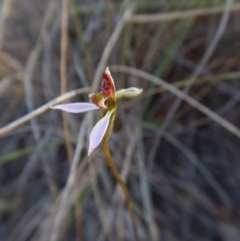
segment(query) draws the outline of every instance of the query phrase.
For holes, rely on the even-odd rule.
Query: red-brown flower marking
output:
[[[114,98],[115,94],[115,88],[114,81],[108,68],[107,68],[105,72],[102,75],[102,82],[100,90],[105,96],[109,97]]]
[[[107,109],[107,105],[106,100],[109,98],[107,97],[106,97],[102,94],[104,93],[95,93],[97,94],[93,93],[95,94],[90,94],[89,97],[91,99],[92,103],[93,103],[99,107],[100,108]]]

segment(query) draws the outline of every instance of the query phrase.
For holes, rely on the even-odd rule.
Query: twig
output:
[[[84,87],[86,88],[82,88],[72,91],[68,92],[64,94],[45,104],[26,115],[16,120],[9,124],[4,127],[0,128],[0,137],[12,131],[16,128],[24,124],[34,118],[40,115],[49,110],[50,107],[54,105],[58,104],[64,101],[74,97],[79,94],[85,93],[89,92],[90,87]]]
[[[60,77],[61,95],[65,93],[67,89],[67,60],[68,40],[68,32],[67,34],[68,28],[68,0],[62,0],[62,4],[61,33],[61,50],[60,69]],[[73,155],[73,150],[70,142],[67,136],[66,137],[66,147],[68,156],[68,160],[70,164],[71,163]],[[67,116],[65,112],[61,112],[62,116],[63,126],[64,132],[68,133],[69,132],[69,128],[67,120]]]
[[[76,185],[76,181],[77,175],[76,171],[79,161],[83,147],[84,131],[86,128],[86,118],[85,118],[81,126],[79,133],[77,145],[74,155],[72,163],[70,167],[70,171],[66,185],[66,186],[63,191],[62,196],[59,207],[58,207],[53,224],[50,235],[50,241],[54,241],[58,240],[60,233],[62,223],[69,210],[71,202],[70,201],[71,193]],[[85,166],[87,162],[82,161],[81,163],[84,167]],[[76,193],[75,196],[76,198]]]
[[[206,125],[211,122],[211,121],[212,120],[207,117],[203,117],[205,118],[201,118],[201,119],[191,123],[187,126],[183,127],[178,127],[171,129],[171,133],[173,133],[174,135],[178,135],[181,133],[185,133],[183,132],[189,131],[196,128],[201,126]],[[234,95],[232,99],[227,102],[222,106],[215,111],[217,113],[222,115],[229,111],[238,103],[239,103],[240,99],[240,93],[238,93]]]
[[[138,145],[138,148],[136,152],[137,162],[139,170],[140,181],[142,200],[143,198],[143,205],[146,212],[146,218],[148,225],[150,236],[150,240],[154,241],[158,241],[160,238],[159,231],[154,221],[153,214],[153,208],[151,196],[148,183],[147,180],[147,170],[144,162],[146,159],[144,151],[144,147],[142,137],[142,132],[140,128],[138,126],[137,130],[136,137]]]
[[[60,78],[61,94],[64,94],[67,90],[67,63],[68,41],[68,9],[69,1],[67,0],[62,0],[62,4],[61,33],[61,50],[60,71]],[[75,204],[74,205],[75,218],[76,238],[80,241],[82,236],[82,233],[80,232],[81,228],[81,219],[79,210],[80,208],[78,204],[78,199],[77,195],[74,195]],[[73,150],[70,139],[69,138],[67,134],[65,140],[66,145],[68,160],[69,164],[71,164],[73,157]],[[69,133],[69,127],[67,119],[67,114],[64,112],[61,113],[62,117],[63,127],[65,133]],[[77,188],[76,183],[74,186],[75,190]]]
[[[198,85],[207,83],[211,83],[213,84],[220,81],[232,80],[236,78],[240,78],[240,73],[239,71],[237,72],[232,72],[221,74],[197,78],[193,84]],[[132,99],[132,100],[125,103],[124,103],[123,107],[120,107],[124,110],[127,109],[134,104],[147,97],[151,96],[155,94],[163,93],[167,90],[161,87],[156,87],[156,88],[144,91],[141,95],[136,98]],[[171,83],[173,86],[179,89],[184,87],[188,85],[189,79],[186,79],[182,80]],[[239,98],[238,96],[239,94],[237,90],[233,89],[231,89],[235,92],[236,92],[233,98],[235,99],[230,102],[229,101],[229,105],[234,105],[233,101],[235,100],[237,102]],[[217,113],[220,114],[225,113],[221,111],[221,112]],[[226,88],[222,90],[226,90]]]
[[[111,71],[114,71],[128,73],[139,77],[147,80],[161,86],[170,92],[186,102],[198,110],[206,115],[217,123],[224,128],[237,137],[240,138],[240,129],[235,126],[228,121],[223,118],[212,111],[208,108],[197,101],[193,98],[179,90],[170,84],[163,80],[145,72],[131,67],[121,66],[111,66]]]
[[[26,104],[28,111],[33,111],[34,107],[33,97],[32,80],[34,69],[36,63],[42,47],[42,42],[41,44],[42,36],[44,34],[51,19],[55,4],[54,5],[55,0],[51,0],[48,5],[47,8],[46,12],[44,16],[40,31],[36,44],[34,48],[31,52],[29,56],[24,74],[24,82],[25,98]],[[55,196],[57,195],[58,189],[56,184],[52,177],[50,168],[45,161],[43,156],[43,152],[37,151],[40,157],[47,180],[52,194]],[[40,140],[40,132],[38,128],[38,124],[36,119],[31,119],[30,122],[35,142],[38,144]]]
[[[5,25],[7,17],[10,12],[11,5],[13,0],[4,0],[2,4],[1,10],[2,10],[0,14],[0,54],[1,52],[3,47],[4,37],[5,29]]]
[[[87,158],[83,158],[79,166],[74,166],[76,167],[71,174],[70,182],[68,183],[66,187],[57,197],[54,202],[49,209],[47,215],[41,224],[41,227],[37,231],[35,235],[34,240],[42,241],[53,240],[50,238],[55,238],[54,240],[56,241],[63,232],[65,226],[61,226],[64,224],[64,220],[66,220],[66,215],[69,213],[70,209],[74,203],[74,196],[80,196],[88,187],[90,181],[88,173],[86,172],[87,164]],[[74,189],[74,182],[78,184],[78,189]],[[57,230],[55,225],[58,223]],[[53,233],[57,235],[53,237]],[[77,150],[80,151],[80,149]],[[60,220],[57,219],[60,218]],[[79,156],[78,159],[79,161]]]
[[[183,11],[179,11],[168,13],[152,14],[145,15],[147,14],[136,14],[132,15],[129,21],[133,23],[148,23],[157,22],[172,21],[184,19],[194,18],[208,15],[217,14],[221,13],[225,11],[225,6],[219,6],[215,7],[198,9],[194,9]],[[229,11],[234,12],[239,11],[240,9],[240,4],[235,4],[229,7]]]

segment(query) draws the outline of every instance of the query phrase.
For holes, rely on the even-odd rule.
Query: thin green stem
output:
[[[126,200],[126,204],[129,212],[133,227],[134,234],[137,241],[139,240],[137,230],[137,228],[135,216],[133,210],[133,206],[129,192],[116,167],[111,156],[108,146],[108,140],[112,131],[113,125],[113,124],[115,117],[116,110],[113,110],[109,124],[109,125],[106,132],[101,144],[102,144],[103,151],[108,165],[112,173],[116,179],[118,183],[122,189],[123,192]]]

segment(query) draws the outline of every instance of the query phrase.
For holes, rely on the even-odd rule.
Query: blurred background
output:
[[[128,187],[133,201],[140,240],[162,241],[189,240],[240,241],[240,104],[240,2],[236,0],[170,0],[115,1],[111,0],[0,0],[0,7],[0,177],[0,240],[20,241],[75,240],[97,241],[134,240],[130,218],[123,197],[115,179],[108,168],[100,146],[87,158],[89,134],[98,116],[98,111],[87,114],[64,114],[60,111],[48,109],[51,105],[64,102],[87,102],[89,92],[98,91],[102,73],[108,65],[118,89],[134,86],[144,90],[140,96],[134,99],[120,100],[114,127],[109,143],[109,147],[116,165]]]

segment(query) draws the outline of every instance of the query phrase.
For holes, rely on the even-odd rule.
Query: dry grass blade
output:
[[[121,17],[118,22],[110,38],[109,39],[103,52],[97,68],[94,76],[92,88],[91,90],[94,91],[98,88],[97,87],[99,84],[100,79],[103,72],[112,50],[121,33],[121,32],[124,27],[126,23],[130,18],[132,14],[133,10],[133,7],[130,7],[126,9]]]
[[[89,87],[84,87],[86,88],[81,88],[64,94],[49,102],[43,105],[35,110],[24,116],[9,124],[4,127],[0,128],[0,136],[4,136],[5,135],[22,125],[34,118],[42,114],[50,109],[50,107],[60,103],[76,96],[76,95],[89,92]]]
[[[60,68],[60,72],[61,84],[60,82],[61,88],[61,95],[65,93],[67,90],[67,62],[68,42],[68,0],[63,0],[62,3],[62,12],[61,31],[61,53]],[[68,156],[69,163],[72,163],[73,151],[71,144],[71,143],[67,136],[66,137],[66,145]],[[69,133],[69,127],[67,121],[67,116],[65,112],[62,112],[62,116],[63,126],[65,133]]]
[[[207,48],[200,62],[192,74],[190,78],[187,86],[183,89],[183,93],[188,93],[188,92],[194,83],[196,79],[199,75],[203,71],[204,67],[212,55],[218,44],[226,28],[227,23],[229,18],[229,13],[233,0],[226,0],[225,10],[221,18],[218,28],[214,37],[210,44]],[[150,170],[152,165],[155,154],[161,140],[162,132],[162,130],[165,130],[179,107],[182,101],[182,99],[181,98],[177,98],[171,107],[166,116],[162,124],[162,126],[161,130],[157,135],[154,142],[150,152],[149,156]]]
[[[51,19],[52,14],[55,9],[55,3],[54,5],[55,0],[51,0],[53,1],[50,1],[45,14],[41,28],[41,31],[38,37],[37,42],[34,48],[31,52],[28,59],[24,75],[24,82],[25,98],[27,107],[29,112],[33,111],[34,107],[34,103],[33,99],[34,93],[32,86],[32,78],[34,70],[34,68],[40,53],[42,45],[41,44],[41,39],[43,34],[44,36],[47,26]],[[52,195],[55,196],[57,195],[58,189],[56,184],[52,177],[51,173],[52,173],[50,166],[48,165],[44,159],[43,154],[44,153],[39,152],[39,154],[43,167]],[[30,122],[31,127],[36,144],[40,141],[40,134],[37,121],[36,119],[31,119]]]
[[[59,207],[58,207],[50,235],[50,241],[54,241],[57,240],[60,235],[61,228],[63,224],[64,219],[65,219],[67,214],[68,214],[70,208],[70,204],[72,200],[70,200],[70,194],[75,187],[76,185],[76,178],[77,173],[76,172],[79,161],[83,147],[83,141],[85,133],[84,132],[85,127],[86,123],[86,117],[85,119],[81,126],[79,133],[77,145],[72,163],[70,167],[70,171],[67,182],[66,187],[64,188]],[[84,161],[80,164],[84,165],[86,164],[86,160],[84,163]]]
[[[0,53],[1,53],[3,45],[4,39],[5,28],[5,24],[7,17],[10,13],[11,3],[12,5],[12,0],[4,0],[1,7],[0,22]]]
[[[148,220],[148,225],[150,236],[150,240],[155,241],[159,240],[160,234],[160,230],[157,229],[155,221],[154,222],[153,207],[152,200],[148,183],[147,182],[147,173],[144,161],[146,159],[145,157],[143,139],[142,135],[142,131],[138,128],[136,138],[137,136],[137,144],[138,148],[137,153],[137,158],[139,170],[140,179],[141,191],[143,202],[144,207],[146,212],[146,220]]]
[[[217,193],[220,197],[222,200],[222,201],[229,210],[232,208],[232,202],[231,200],[225,191],[217,182],[213,177],[211,174],[201,162],[202,161],[198,160],[196,156],[185,146],[173,136],[170,134],[166,132],[164,132],[164,137],[170,142],[181,152],[196,166],[199,168],[203,175],[209,183]]]
[[[143,14],[136,14],[132,15],[130,19],[128,20],[134,23],[146,23],[159,22],[172,21],[176,20],[194,18],[209,15],[221,13],[225,11],[225,6],[216,6],[218,7],[214,7],[202,9],[197,9],[182,11],[169,13],[151,14],[147,15]],[[229,11],[233,12],[238,11],[240,11],[240,4],[235,4],[231,6],[230,5]]]
[[[111,66],[112,71],[114,71],[126,73],[137,76],[140,78],[145,79],[158,85],[159,85],[186,102],[198,110],[206,115],[217,123],[225,129],[232,133],[236,137],[240,138],[240,129],[235,126],[228,121],[223,118],[212,111],[208,108],[197,101],[193,98],[184,93],[173,86],[169,84],[165,81],[141,70],[136,69],[131,67],[121,66]]]
[[[109,220],[105,217],[107,216],[106,213],[105,206],[101,197],[101,195],[95,179],[96,169],[94,165],[94,163],[91,163],[89,167],[90,176],[91,180],[91,184],[93,191],[94,197],[96,201],[97,206],[99,215],[102,223],[104,232],[108,240],[115,240],[115,238],[109,226],[111,226]]]

